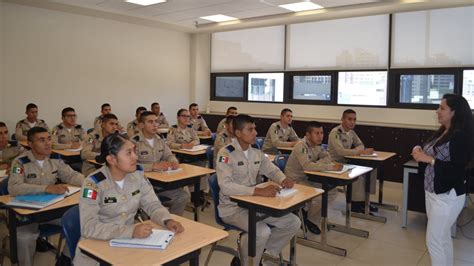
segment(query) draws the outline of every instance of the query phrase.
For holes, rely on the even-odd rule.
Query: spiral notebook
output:
[[[174,237],[174,232],[168,230],[152,229],[152,233],[149,237],[142,239],[135,238],[127,239],[113,239],[109,241],[109,245],[112,247],[137,248],[150,249],[158,249],[162,250],[166,249],[171,242]]]

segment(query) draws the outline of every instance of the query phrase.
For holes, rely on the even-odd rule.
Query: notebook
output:
[[[293,188],[282,188],[277,194],[278,197],[288,197],[293,195],[297,193],[298,191],[297,189]]]
[[[361,157],[377,157],[378,155],[378,154],[374,152],[375,153],[369,154],[360,154]]]
[[[167,174],[171,174],[183,171],[183,169],[181,168],[173,169],[169,168],[166,170],[160,170],[156,172],[158,172]]]
[[[130,238],[132,239],[111,239],[108,244],[112,247],[138,248],[151,249],[158,249],[162,250],[166,249],[171,242],[174,236],[174,232],[167,230],[152,229],[152,234],[148,237],[144,239]]]
[[[71,148],[67,149],[63,149],[66,151],[73,152],[80,152],[82,149],[82,145],[81,147],[73,149]]]
[[[352,169],[356,167],[355,165],[344,164],[343,167],[344,168],[339,171],[329,171],[331,170],[324,171],[322,172],[337,174],[341,174]]]
[[[64,199],[64,198],[80,191],[81,188],[77,187],[68,186],[69,192],[62,194],[57,194],[43,193],[39,194],[21,195],[14,197],[7,205],[15,207],[31,209],[41,209],[51,205]]]
[[[202,145],[197,145],[192,148],[188,149],[184,148],[180,150],[187,151],[197,151],[206,150],[208,146],[206,145],[204,145],[200,144]]]

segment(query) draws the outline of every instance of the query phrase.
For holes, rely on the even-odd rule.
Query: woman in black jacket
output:
[[[415,160],[426,165],[424,180],[425,200],[428,222],[426,236],[427,245],[432,265],[453,265],[454,261],[453,254],[453,246],[450,233],[450,229],[455,222],[464,205],[466,189],[465,183],[468,163],[471,161],[473,130],[471,107],[461,95],[445,94],[436,113],[441,126],[430,140],[422,148],[418,146],[413,149],[412,155]]]

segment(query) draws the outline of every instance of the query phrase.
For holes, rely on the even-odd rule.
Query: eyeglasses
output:
[[[190,118],[190,115],[180,115],[180,117],[189,118]]]
[[[75,118],[78,116],[74,114],[75,115],[65,115],[66,118]]]

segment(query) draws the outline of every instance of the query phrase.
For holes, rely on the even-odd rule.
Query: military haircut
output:
[[[308,122],[306,129],[306,133],[311,133],[314,128],[322,128],[322,124],[320,122],[316,121],[312,121]]]
[[[139,122],[142,123],[144,123],[146,118],[147,117],[152,115],[156,116],[156,114],[154,112],[150,111],[146,111],[142,113],[141,114],[139,118]]]
[[[147,110],[145,107],[141,106],[137,108],[135,113],[137,116],[140,112],[144,111],[148,111]]]
[[[178,110],[177,115],[178,116],[179,116],[184,112],[189,110],[182,108]]]
[[[285,113],[289,112],[293,113],[292,110],[288,108],[284,108],[285,109],[282,109],[280,114],[282,117]]]
[[[75,110],[71,107],[67,107],[63,109],[61,113],[62,117],[65,117],[66,115],[66,113],[71,112],[75,112]]]
[[[0,122],[0,127],[7,127],[5,123],[4,122]]]
[[[106,107],[110,107],[112,106],[108,103],[105,103],[101,105],[101,110],[102,110]]]
[[[28,103],[30,104],[27,104],[26,109],[27,113],[30,109],[37,108],[38,108],[36,104],[32,103]]]
[[[196,103],[192,103],[189,105],[189,109],[190,111],[192,107],[198,107],[198,104]]]
[[[157,105],[159,105],[159,103],[158,102],[154,102],[151,104],[151,108],[152,108]]]
[[[107,114],[102,117],[102,123],[105,123],[112,119],[118,120],[117,116],[111,113],[109,114]]]
[[[242,130],[246,125],[247,124],[255,124],[255,122],[253,118],[251,116],[243,114],[239,114],[233,118],[232,124],[234,132],[237,130]]]
[[[35,134],[47,132],[49,131],[45,128],[41,127],[34,127],[30,129],[29,129],[27,133],[27,140],[31,142],[33,142]]]
[[[237,111],[237,107],[233,106],[231,106],[227,108],[226,114],[229,114],[230,111],[233,110]]]
[[[347,109],[343,111],[342,118],[343,118],[348,114],[356,114],[356,112],[352,109]]]

